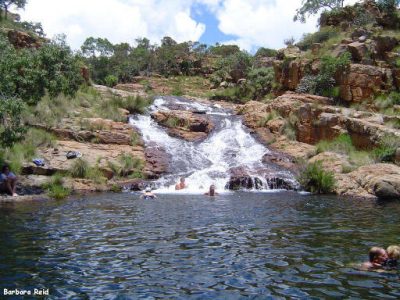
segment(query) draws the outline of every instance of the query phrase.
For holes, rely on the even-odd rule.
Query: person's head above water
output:
[[[185,178],[184,177],[180,177],[180,183],[185,183]]]
[[[383,264],[388,258],[388,254],[387,256],[386,250],[380,247],[372,247],[369,251],[369,262],[377,264]]]
[[[389,258],[392,259],[396,260],[400,259],[400,246],[394,245],[392,245],[388,247],[386,251]]]

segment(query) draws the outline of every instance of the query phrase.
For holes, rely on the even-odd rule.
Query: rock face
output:
[[[58,141],[56,148],[56,151],[49,149],[38,149],[38,156],[44,159],[45,166],[41,167],[38,167],[33,164],[26,165],[23,169],[23,173],[28,174],[45,175],[49,176],[59,171],[64,172],[69,170],[75,159],[67,159],[66,154],[69,151],[79,151],[82,155],[82,159],[85,159],[89,164],[93,166],[97,164],[107,178],[111,178],[113,175],[111,170],[109,169],[108,162],[117,163],[120,156],[124,154],[145,161],[142,146],[119,145],[118,148],[111,144],[80,143],[75,141]]]
[[[156,120],[156,122],[163,126],[165,126],[169,135],[187,140],[188,141],[193,142],[200,141],[206,138],[213,128],[214,126],[209,118],[203,115],[196,114],[189,111],[173,110],[167,111],[158,111],[152,114],[152,118]]]
[[[294,116],[293,126],[296,132],[296,136],[297,142],[301,142],[307,144],[314,144],[322,140],[331,140],[342,133],[348,133],[351,137],[355,146],[364,149],[369,149],[377,145],[383,136],[389,135],[400,138],[400,132],[383,124],[382,117],[378,114],[357,112],[351,109],[341,108],[331,105],[332,103],[328,98],[304,94],[297,94],[292,92],[288,92],[277,98],[269,104],[263,104],[251,101],[242,106],[238,109],[238,113],[242,114],[244,119],[244,123],[257,133],[267,130],[276,139],[280,132],[276,130],[276,122],[261,122],[266,115],[272,111],[276,111],[283,117],[287,119]],[[270,142],[274,139],[269,137]]]
[[[81,122],[86,124],[85,126],[91,129],[82,129],[76,126],[69,125],[67,129],[67,122],[63,122],[63,127],[51,128],[47,128],[42,125],[37,125],[35,126],[49,131],[59,138],[65,140],[86,141],[101,144],[106,144],[129,145],[134,144],[139,145],[143,145],[143,142],[137,130],[127,123],[117,122],[110,120],[98,118],[82,118]]]
[[[9,41],[14,47],[19,49],[24,48],[38,48],[42,46],[43,40],[38,38],[39,37],[34,37],[24,32],[16,30],[8,30],[6,33]]]
[[[169,158],[164,148],[161,147],[155,144],[151,144],[146,147],[145,152],[146,165],[143,171],[146,178],[151,179],[158,179],[163,174],[167,172],[169,164],[168,165]]]
[[[340,95],[342,99],[351,102],[361,102],[365,100],[370,99],[376,94],[390,89],[393,83],[393,78],[391,69],[359,64],[351,64],[349,71],[338,78],[338,82],[340,87]]]
[[[338,181],[337,188],[337,193],[341,195],[356,197],[361,197],[374,199],[376,198],[385,200],[390,199],[395,199],[400,200],[400,167],[390,164],[374,164],[361,167],[354,171],[348,174],[342,174],[337,176]]]
[[[298,188],[297,184],[288,176],[287,172],[282,171],[270,168],[264,168],[250,171],[244,167],[238,167],[232,168],[229,170],[230,174],[230,178],[225,187],[225,188],[230,190],[251,189],[259,189],[266,188],[265,184],[271,189],[297,190]]]

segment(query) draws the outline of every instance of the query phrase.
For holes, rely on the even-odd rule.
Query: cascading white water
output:
[[[141,131],[145,144],[154,143],[163,147],[171,157],[170,166],[171,173],[158,180],[158,188],[157,192],[162,193],[175,192],[174,187],[180,176],[185,177],[188,188],[179,192],[192,193],[205,193],[211,184],[215,185],[218,192],[223,192],[230,176],[230,169],[236,167],[244,167],[248,170],[256,170],[264,167],[262,160],[263,155],[270,151],[256,140],[246,131],[239,117],[233,115],[218,105],[207,105],[178,98],[170,97],[156,99],[149,111],[168,110],[172,106],[181,109],[203,111],[214,121],[215,128],[206,140],[195,143],[169,136],[163,128],[153,121],[150,115],[141,115],[130,119],[131,124]],[[269,190],[268,184],[261,176],[260,180],[265,190]]]

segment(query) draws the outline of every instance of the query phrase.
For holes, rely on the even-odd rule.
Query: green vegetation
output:
[[[338,88],[334,85],[336,85],[335,76],[338,72],[345,72],[349,65],[351,61],[351,57],[350,53],[346,52],[337,58],[330,56],[323,56],[321,59],[320,71],[318,75],[308,75],[304,76],[297,87],[296,91],[300,93],[307,93],[324,96],[334,97],[338,97]]]
[[[322,0],[318,1],[312,0],[305,0],[303,1],[302,2],[302,6],[296,10],[296,14],[294,17],[294,21],[299,21],[303,23],[305,22],[307,17],[314,15],[318,13],[322,10],[332,10],[342,8],[344,4],[344,0],[326,0],[322,1]]]
[[[304,34],[301,40],[296,44],[301,50],[305,51],[311,49],[312,45],[316,43],[323,43],[327,41],[332,38],[337,37],[339,34],[339,29],[332,27],[323,27],[318,31],[314,33],[310,34]]]
[[[120,177],[139,178],[143,178],[142,171],[144,166],[144,162],[141,159],[130,156],[132,155],[123,154],[118,157],[117,162],[117,163],[108,161],[108,166],[112,171],[114,174],[114,176]]]
[[[79,159],[75,159],[69,170],[69,175],[73,177],[74,178],[84,178],[92,180],[96,183],[104,183],[106,180],[103,173],[96,164],[96,166],[90,166],[90,164],[85,160],[81,158],[77,158]]]
[[[107,75],[104,80],[105,81],[105,85],[112,88],[113,87],[118,84],[118,78],[116,76],[112,75]]]
[[[11,147],[6,147],[0,150],[0,156],[2,161],[9,163],[10,167],[15,173],[20,174],[24,163],[29,162],[33,159],[36,154],[36,150],[40,147],[49,147],[54,145],[55,141],[55,137],[45,131],[39,129],[31,128],[26,132],[25,140],[13,144]]]
[[[379,162],[394,162],[395,155],[396,151],[400,146],[400,140],[398,137],[390,135],[386,135],[381,138],[379,147],[375,148],[372,152],[375,159]]]
[[[43,188],[46,190],[49,197],[59,200],[63,199],[67,197],[71,194],[71,189],[67,188],[63,186],[64,182],[64,177],[61,173],[57,173],[55,174],[54,174],[49,182],[43,185]]]
[[[279,113],[275,110],[272,110],[272,111],[266,114],[263,118],[259,120],[258,124],[260,127],[264,127],[269,121],[277,119],[281,117]]]
[[[300,183],[303,187],[307,191],[318,194],[327,193],[331,193],[335,187],[336,181],[332,172],[326,171],[323,166],[321,161],[316,161],[318,162],[308,164],[306,168],[302,171],[298,179]]]

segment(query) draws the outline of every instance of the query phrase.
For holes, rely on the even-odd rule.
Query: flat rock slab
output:
[[[214,127],[214,125],[208,117],[203,115],[196,114],[192,112],[188,111],[178,110],[171,110],[167,111],[157,111],[151,115],[154,120],[159,124],[167,128],[167,133],[172,136],[180,138],[192,142],[200,141],[205,139]]]
[[[38,167],[33,164],[26,165],[23,170],[25,174],[51,175],[58,171],[68,171],[76,159],[67,159],[66,155],[68,151],[79,151],[82,155],[82,159],[86,160],[92,166],[98,164],[99,167],[104,168],[108,168],[108,162],[117,162],[119,156],[125,154],[145,161],[144,151],[141,146],[120,145],[104,144],[82,143],[74,141],[57,141],[57,151],[49,149],[38,149],[38,157],[44,159],[45,163],[45,167]]]

